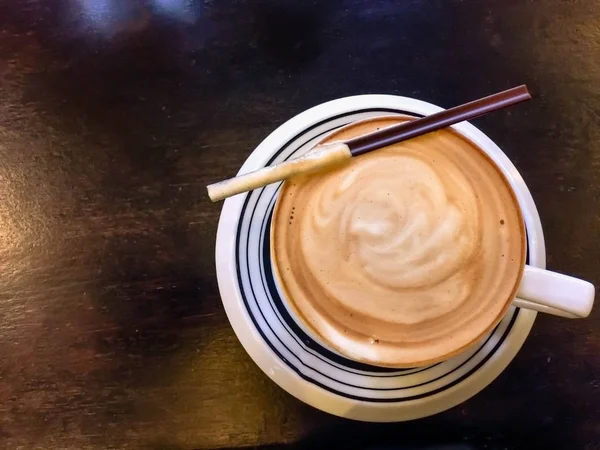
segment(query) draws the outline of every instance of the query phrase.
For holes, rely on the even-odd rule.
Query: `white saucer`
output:
[[[416,419],[444,411],[468,399],[484,388],[504,370],[520,349],[530,331],[536,316],[534,311],[511,308],[500,324],[477,346],[447,361],[430,367],[402,370],[383,369],[350,361],[323,347],[310,338],[290,316],[281,300],[281,295],[273,279],[269,259],[269,233],[270,217],[280,183],[227,199],[224,204],[218,228],[216,247],[216,263],[219,288],[227,315],[238,338],[257,365],[282,388],[302,401],[329,413],[358,420],[386,422]],[[437,106],[410,98],[385,95],[364,95],[344,98],[322,104],[304,112],[286,122],[265,139],[247,159],[239,173],[244,173],[300,155],[330,131],[351,122],[373,116],[396,114],[427,115],[442,110]],[[464,122],[453,127],[484,149],[496,162],[504,172],[516,193],[523,211],[528,233],[529,265],[545,268],[545,246],[539,215],[527,186],[510,160],[490,139],[472,125]]]

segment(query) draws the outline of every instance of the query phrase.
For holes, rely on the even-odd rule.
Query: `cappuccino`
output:
[[[478,341],[501,319],[515,295],[522,276],[526,253],[525,228],[517,200],[505,177],[487,155],[474,144],[451,129],[444,129],[351,159],[347,164],[329,171],[290,179],[283,184],[274,212],[271,231],[271,253],[275,272],[286,301],[295,315],[321,341],[351,359],[380,366],[407,367],[429,364],[448,358]],[[323,143],[345,140],[408,120],[407,116],[389,116],[354,123],[329,135]]]

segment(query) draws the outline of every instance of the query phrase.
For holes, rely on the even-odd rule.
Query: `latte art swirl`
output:
[[[454,277],[472,258],[476,250],[478,213],[477,200],[471,186],[461,173],[452,174],[454,184],[460,184],[462,192],[460,199],[449,198],[444,183],[433,167],[422,160],[416,151],[393,157],[389,164],[382,164],[377,157],[358,164],[353,170],[325,180],[310,202],[316,204],[313,214],[306,215],[302,238],[303,253],[308,256],[305,261],[318,281],[329,288],[350,309],[356,309],[352,297],[344,293],[349,290],[413,290],[415,296],[424,297],[417,303],[399,303],[395,309],[398,322],[413,323],[450,311],[456,302],[462,301],[466,288],[461,277]],[[434,302],[429,294],[423,296],[417,290],[441,285],[452,292],[454,301]],[[382,319],[390,315],[390,311],[381,310]],[[344,270],[338,270],[341,259]],[[337,252],[338,258],[330,257]]]
[[[460,349],[485,331],[487,314],[499,315],[506,307],[508,298],[516,288],[525,249],[520,214],[513,196],[501,175],[479,150],[451,131],[440,131],[355,158],[347,165],[327,173],[296,178],[285,183],[277,205],[272,233],[273,257],[286,298],[302,321],[328,344],[350,357],[377,364],[397,366],[434,359],[449,350]],[[382,118],[349,127],[334,138],[346,138],[397,122],[399,118]]]
[[[326,236],[337,235],[348,242],[348,247],[343,249],[348,259],[357,258],[356,267],[366,272],[374,282],[390,288],[416,288],[439,283],[454,274],[474,253],[477,230],[477,210],[476,197],[467,180],[461,180],[466,187],[460,202],[448,198],[443,182],[434,170],[416,155],[396,157],[393,165],[385,166],[371,160],[359,165],[351,172],[341,178],[338,189],[330,191],[326,187],[318,193],[313,201],[318,202],[318,207],[304,238],[309,243]],[[329,250],[332,240],[323,239],[323,248]],[[368,183],[371,176],[376,176],[377,183]]]

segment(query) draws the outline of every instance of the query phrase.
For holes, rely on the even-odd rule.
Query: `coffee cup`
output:
[[[589,314],[594,300],[594,286],[586,281],[526,265],[527,243],[523,214],[514,190],[494,157],[454,129],[446,129],[352,159],[348,164],[326,172],[290,179],[283,184],[274,212],[271,227],[271,256],[275,275],[288,309],[296,320],[318,342],[348,358],[373,365],[391,367],[413,367],[431,364],[450,358],[475,344],[499,322],[511,305],[566,317],[583,318]],[[326,136],[321,143],[343,140],[412,118],[398,115],[373,118],[353,123]]]

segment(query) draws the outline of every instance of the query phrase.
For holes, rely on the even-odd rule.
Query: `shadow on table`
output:
[[[365,423],[343,423],[309,435],[296,443],[266,446],[250,447],[256,450],[282,450],[335,449],[340,448],[346,450],[484,450],[512,450],[540,448],[551,449],[573,449],[572,443],[554,429],[547,427],[540,428],[528,427],[507,429],[501,426],[494,428],[468,428],[428,423],[369,424]]]
[[[427,445],[397,444],[377,445],[377,444],[358,447],[345,447],[347,446],[338,447],[339,444],[326,443],[328,444],[320,443],[316,444],[306,445],[302,444],[298,447],[294,445],[290,446],[284,446],[258,447],[255,449],[268,450],[290,449],[337,448],[363,450],[471,450],[490,449],[493,447],[478,447],[467,444],[459,443],[453,443],[437,445]],[[331,447],[327,446],[330,444],[334,445]]]

